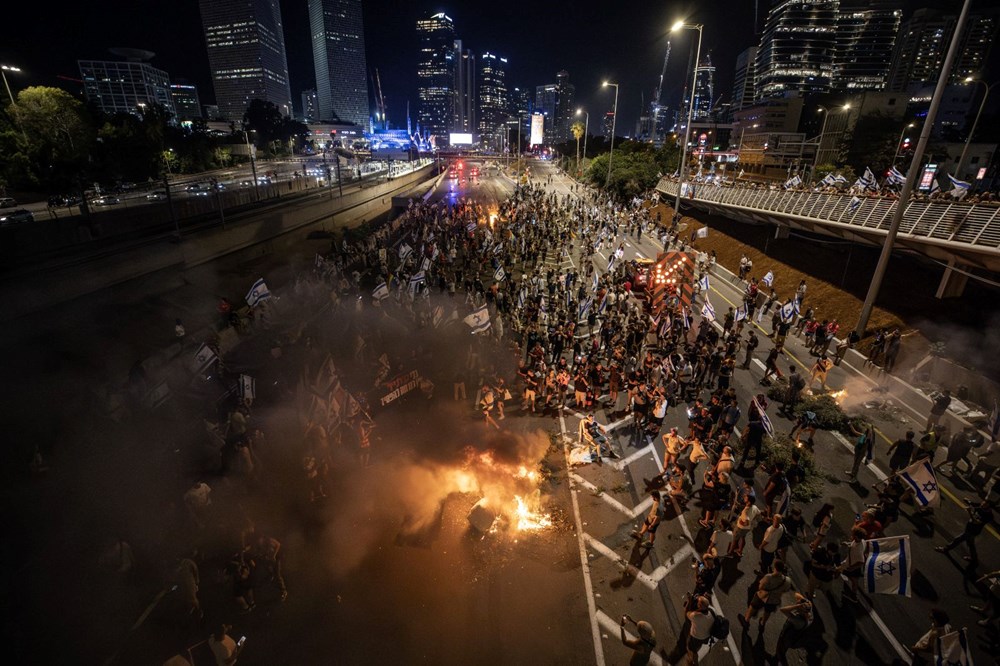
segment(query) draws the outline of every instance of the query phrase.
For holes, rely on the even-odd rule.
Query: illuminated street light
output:
[[[676,32],[685,29],[698,30],[698,39],[695,57],[692,64],[692,93],[689,97],[689,104],[688,115],[682,145],[682,152],[679,167],[679,179],[675,204],[674,222],[679,221],[680,217],[680,198],[683,185],[686,179],[687,171],[686,165],[688,137],[691,127],[693,115],[694,96],[694,89],[696,84],[698,64],[700,60],[700,53],[703,31],[703,24],[687,24],[682,21],[676,21],[671,28],[671,32]]]
[[[607,174],[606,177],[605,189],[609,186],[612,169],[612,164],[614,143],[614,139],[616,128],[617,110],[617,106],[619,90],[619,84],[607,81],[603,81],[602,87],[614,86],[615,90],[615,97],[613,109],[612,130]]]

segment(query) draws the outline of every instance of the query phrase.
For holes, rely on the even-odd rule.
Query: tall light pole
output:
[[[745,133],[746,127],[744,126],[741,131],[739,143],[739,152],[743,151],[742,150],[743,144],[743,140]],[[751,128],[755,129],[759,127],[759,124],[756,123],[751,126]]]
[[[587,139],[589,132],[589,112],[583,110],[578,108],[575,115],[578,116],[582,113],[585,115],[585,129],[584,138],[583,157],[584,165],[586,162],[587,143]],[[577,169],[578,175],[580,171],[578,163]]]
[[[695,58],[693,62],[692,82],[687,121],[683,135],[681,160],[679,166],[679,179],[675,204],[674,222],[680,221],[680,203],[682,187],[686,179],[687,171],[686,165],[688,136],[693,118],[694,92],[697,81],[697,69],[699,64],[703,30],[703,24],[687,24],[682,21],[676,21],[671,28],[671,32],[676,32],[685,29],[698,30],[698,39]]]
[[[988,97],[990,90],[997,84],[988,85],[983,81],[979,79],[974,79],[971,77],[967,77],[964,83],[975,83],[982,84],[985,88],[985,92],[973,124],[966,141],[962,152],[955,169],[955,176],[961,179],[961,171],[968,153],[969,148]]]
[[[855,329],[859,336],[863,337],[881,286],[905,209],[919,175],[920,169],[909,168],[903,187],[895,206],[893,215],[879,259]],[[964,0],[961,12],[955,24],[947,53],[941,68],[939,76],[922,128],[919,140],[914,153],[912,164],[919,165],[930,138],[939,106],[949,80],[959,43],[959,38],[964,29],[972,0]]]
[[[822,147],[827,122],[831,112],[827,107],[820,105],[817,110],[819,112],[823,112],[824,116],[820,134],[814,159],[812,170],[814,174],[818,165],[818,161]],[[850,103],[843,105],[840,110],[845,111],[850,110]]]
[[[260,201],[255,158],[255,147],[250,144],[248,136],[248,130],[243,130],[250,160],[253,180],[253,184],[255,196],[255,201]]]
[[[605,189],[609,186],[612,168],[614,142],[614,138],[616,129],[617,107],[619,88],[619,84],[606,81],[603,81],[602,87],[614,86],[615,90],[615,97],[613,109],[613,120],[612,127],[610,148],[608,166],[606,178]]]
[[[904,127],[897,142],[897,148],[893,159],[892,166],[895,167],[895,166],[900,154],[900,147],[904,139],[906,133],[908,129],[915,128],[916,124],[911,122]]]
[[[11,71],[9,72],[19,73],[21,72],[20,68],[7,65],[0,65],[0,76],[2,76],[3,82],[9,97],[11,105],[15,103],[15,101],[12,92],[6,77],[6,72]]]

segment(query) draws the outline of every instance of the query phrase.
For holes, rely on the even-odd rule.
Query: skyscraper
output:
[[[831,88],[835,69],[836,35],[839,0],[776,0],[770,10],[766,20],[755,62],[755,94],[758,99],[782,95],[788,91],[811,92],[828,92]]]
[[[757,47],[749,47],[737,56],[732,96],[732,110],[736,111],[751,106],[755,98],[754,79],[754,69]]]
[[[898,0],[841,0],[840,13],[837,22],[837,38],[836,71],[833,86],[835,90],[848,92],[870,90],[883,90],[887,87],[889,69],[902,15]]]
[[[692,109],[692,120],[699,120],[707,119],[711,115],[714,97],[714,81],[715,67],[711,63],[710,56],[706,55],[696,69],[694,88],[694,101]],[[686,96],[683,109],[687,109],[691,98]]]
[[[145,62],[155,55],[151,52],[138,49],[116,49],[110,50],[125,60],[78,60],[85,97],[107,114],[124,113],[139,113],[144,106],[161,105],[172,114],[176,113],[170,90],[169,74]]]
[[[190,120],[202,118],[202,111],[198,93],[195,86],[188,84],[170,84],[170,92],[174,107],[176,116],[180,120]]]
[[[547,84],[536,87],[534,106],[533,112],[542,114],[545,118],[544,123],[544,136],[546,145],[555,142],[555,122],[558,92],[558,88],[557,84]]]
[[[919,9],[902,25],[896,43],[889,75],[889,90],[901,92],[911,88],[934,83],[937,78],[958,17],[931,9]],[[997,29],[997,14],[995,10],[979,10],[969,15],[963,34],[959,36],[960,45],[951,74],[950,83],[962,82],[967,77],[980,75]]]
[[[492,142],[500,132],[508,116],[508,95],[506,77],[507,59],[486,51],[479,59],[478,103],[478,129],[483,141]]]
[[[454,40],[456,70],[455,89],[455,106],[453,117],[452,131],[460,133],[473,133],[477,130],[476,121],[475,57],[471,50],[464,49],[461,40]]]
[[[317,90],[313,89],[309,89],[301,92],[302,116],[303,122],[310,123],[319,121],[318,100]]]
[[[273,103],[285,115],[291,115],[292,108],[279,0],[200,0],[200,7],[214,89],[220,117],[231,120],[241,120],[251,100],[258,99]]]
[[[439,144],[446,143],[452,122],[456,100],[455,85],[456,67],[454,46],[455,31],[452,19],[442,12],[425,19],[418,20],[417,25],[420,47],[417,71],[418,81],[418,119],[421,130],[436,138]]]
[[[369,98],[362,7],[361,0],[308,0],[308,6],[315,73],[319,120],[330,121],[338,119],[367,128],[369,117]]]
[[[575,95],[575,87],[569,80],[569,73],[564,70],[557,73],[557,95],[554,128],[554,137],[557,142],[564,142],[570,140],[572,136],[570,129],[573,122],[575,111],[574,105]]]

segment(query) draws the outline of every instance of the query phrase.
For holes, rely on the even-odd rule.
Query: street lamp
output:
[[[585,131],[584,138],[583,159],[585,164],[586,158],[586,153],[587,139],[589,132],[589,112],[583,110],[578,108],[575,115],[578,116],[582,113],[585,115]],[[577,170],[578,176],[580,171],[579,162],[579,157],[578,159]]]
[[[745,125],[742,129],[738,146],[739,146],[738,151],[741,156],[743,144],[743,140],[745,133],[746,128]],[[759,127],[759,124],[756,123],[751,126],[751,128],[755,129]]]
[[[956,166],[955,173],[957,178],[961,178],[961,170],[964,165],[965,160],[982,112],[984,108],[990,91],[996,84],[988,85],[983,81],[979,79],[975,79],[968,77],[963,81],[966,83],[976,83],[984,85],[985,91],[983,98],[964,146],[960,157]]]
[[[614,139],[616,129],[617,107],[619,88],[619,84],[606,81],[603,81],[602,87],[614,86],[615,90],[615,97],[613,109],[613,117],[611,139],[608,166],[606,178],[605,189],[609,186],[612,167]]]
[[[822,147],[823,140],[828,119],[831,113],[831,112],[827,107],[820,105],[817,110],[818,113],[823,112],[824,116],[813,164],[813,174],[818,166],[818,161]],[[839,109],[845,112],[851,108],[849,102]]]
[[[892,164],[894,168],[900,155],[900,148],[905,136],[907,130],[915,127],[916,123],[911,122],[904,127],[897,142],[897,147]]]
[[[700,59],[700,50],[702,41],[703,29],[703,24],[687,24],[682,21],[676,21],[671,28],[671,32],[677,32],[684,29],[698,30],[698,39],[695,57],[693,61],[692,82],[687,121],[683,136],[681,160],[679,166],[679,179],[675,204],[674,222],[680,221],[680,200],[682,187],[685,181],[687,173],[686,165],[688,136],[693,119],[694,91],[697,81],[697,70]]]
[[[11,104],[14,104],[15,102],[12,92],[6,77],[6,72],[20,73],[21,72],[20,68],[6,65],[0,65],[0,76],[2,76],[3,82],[9,97]]]

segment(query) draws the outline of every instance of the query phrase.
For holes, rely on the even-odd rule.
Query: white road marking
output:
[[[584,539],[588,546],[606,558],[612,561],[622,569],[623,573],[627,573],[651,590],[655,590],[659,582],[667,573],[665,567],[659,567],[653,574],[659,574],[658,579],[638,569],[627,560],[602,542],[588,534],[584,534]],[[662,574],[658,569],[663,569]]]
[[[834,437],[839,442],[849,451],[853,453],[854,449],[854,445],[850,443],[844,435],[839,432],[833,431],[829,431]],[[880,482],[887,480],[887,475],[878,468],[873,462],[869,462],[866,466],[876,477]]]
[[[630,509],[614,498],[610,496],[607,492],[601,491],[592,483],[575,473],[569,473],[572,480],[586,488],[598,496],[613,508],[631,519],[634,519],[645,511],[642,504]]]
[[[766,365],[760,360],[756,358],[755,358],[751,360],[753,364],[763,370],[766,370]]]
[[[614,634],[620,638],[620,624],[602,611],[597,611],[597,620],[602,628],[610,634]],[[651,653],[649,663],[658,666],[664,666],[665,663],[657,652]],[[633,641],[636,637],[633,634],[626,630],[626,637]]]
[[[590,620],[595,653],[595,660],[596,666],[604,666],[605,660],[601,638],[593,587],[582,527],[582,522],[576,490],[571,486],[570,490],[580,557]],[[560,413],[560,430],[565,439],[566,432],[565,421],[562,413]],[[569,455],[568,446],[564,442],[564,458],[569,469]]]
[[[622,470],[636,460],[650,453],[651,453],[652,445],[648,445],[648,446],[636,452],[621,460],[616,461],[611,465],[617,469]]]
[[[871,619],[884,635],[887,640],[900,657],[905,664],[912,664],[913,655],[898,641],[885,624],[879,615],[864,597],[858,596],[858,601],[862,608],[867,611]],[[840,576],[847,586],[848,580],[846,576]]]

